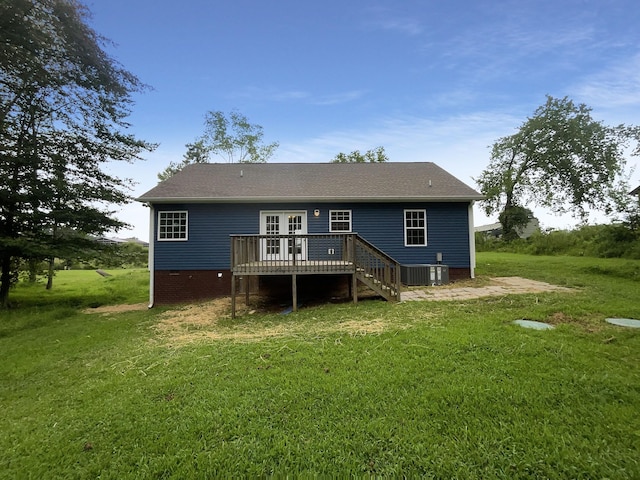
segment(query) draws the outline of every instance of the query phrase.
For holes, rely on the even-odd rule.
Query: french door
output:
[[[270,211],[264,211],[260,213],[260,235],[285,235],[285,237],[271,238],[265,238],[261,239],[261,260],[306,260],[307,256],[307,239],[295,237],[307,234],[307,219],[305,211],[278,212]]]

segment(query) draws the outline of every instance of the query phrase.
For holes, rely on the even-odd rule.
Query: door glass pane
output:
[[[302,216],[298,215],[288,214],[288,233],[291,234],[301,233],[302,229]],[[299,255],[302,253],[302,239],[295,239],[295,250],[294,247],[293,242],[290,242],[288,252],[290,256],[294,254]]]
[[[279,230],[280,230],[279,225],[280,217],[276,215],[267,215],[266,218],[266,234],[269,235],[274,234],[276,235],[280,233]]]
[[[266,222],[266,235],[276,235],[280,234],[280,217],[277,215],[267,215],[265,220]],[[278,255],[280,252],[280,239],[266,239],[266,255]]]
[[[291,234],[295,234],[297,230],[298,231],[302,231],[302,216],[300,215],[288,215],[288,233]]]

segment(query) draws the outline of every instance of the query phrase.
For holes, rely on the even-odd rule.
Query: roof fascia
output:
[[[364,203],[383,202],[397,203],[400,202],[465,202],[483,200],[485,196],[477,195],[475,196],[407,197],[337,197],[330,198],[324,197],[248,197],[224,198],[172,197],[174,198],[160,197],[156,198],[150,197],[138,197],[136,201],[155,204],[166,203],[263,203],[267,202],[272,203],[288,203],[311,202],[325,203],[346,202],[360,202]]]

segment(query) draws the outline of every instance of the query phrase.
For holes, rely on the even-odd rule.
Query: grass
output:
[[[640,262],[566,257],[531,257],[522,255],[479,253],[479,276],[518,275],[576,288],[575,292],[506,296],[462,302],[409,302],[400,304],[372,301],[310,307],[288,316],[256,313],[220,323],[220,329],[297,325],[291,335],[249,342],[204,341],[176,347],[154,331],[163,309],[119,313],[107,316],[82,314],[80,310],[93,303],[145,302],[144,272],[124,272],[104,280],[93,272],[61,272],[51,293],[21,286],[14,294],[22,307],[0,314],[0,409],[0,478],[189,478],[277,476],[399,476],[440,478],[640,478],[637,454],[640,448],[640,331],[605,324],[608,315],[640,318],[639,281],[633,274]],[[375,321],[386,325],[380,332],[328,330],[317,325]],[[510,323],[519,317],[556,323],[554,331],[525,330]]]

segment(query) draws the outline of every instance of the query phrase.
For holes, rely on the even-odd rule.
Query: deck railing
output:
[[[345,234],[239,235],[231,235],[231,270],[237,275],[317,274],[344,273],[355,273],[354,261],[355,255],[354,243],[356,234]]]

